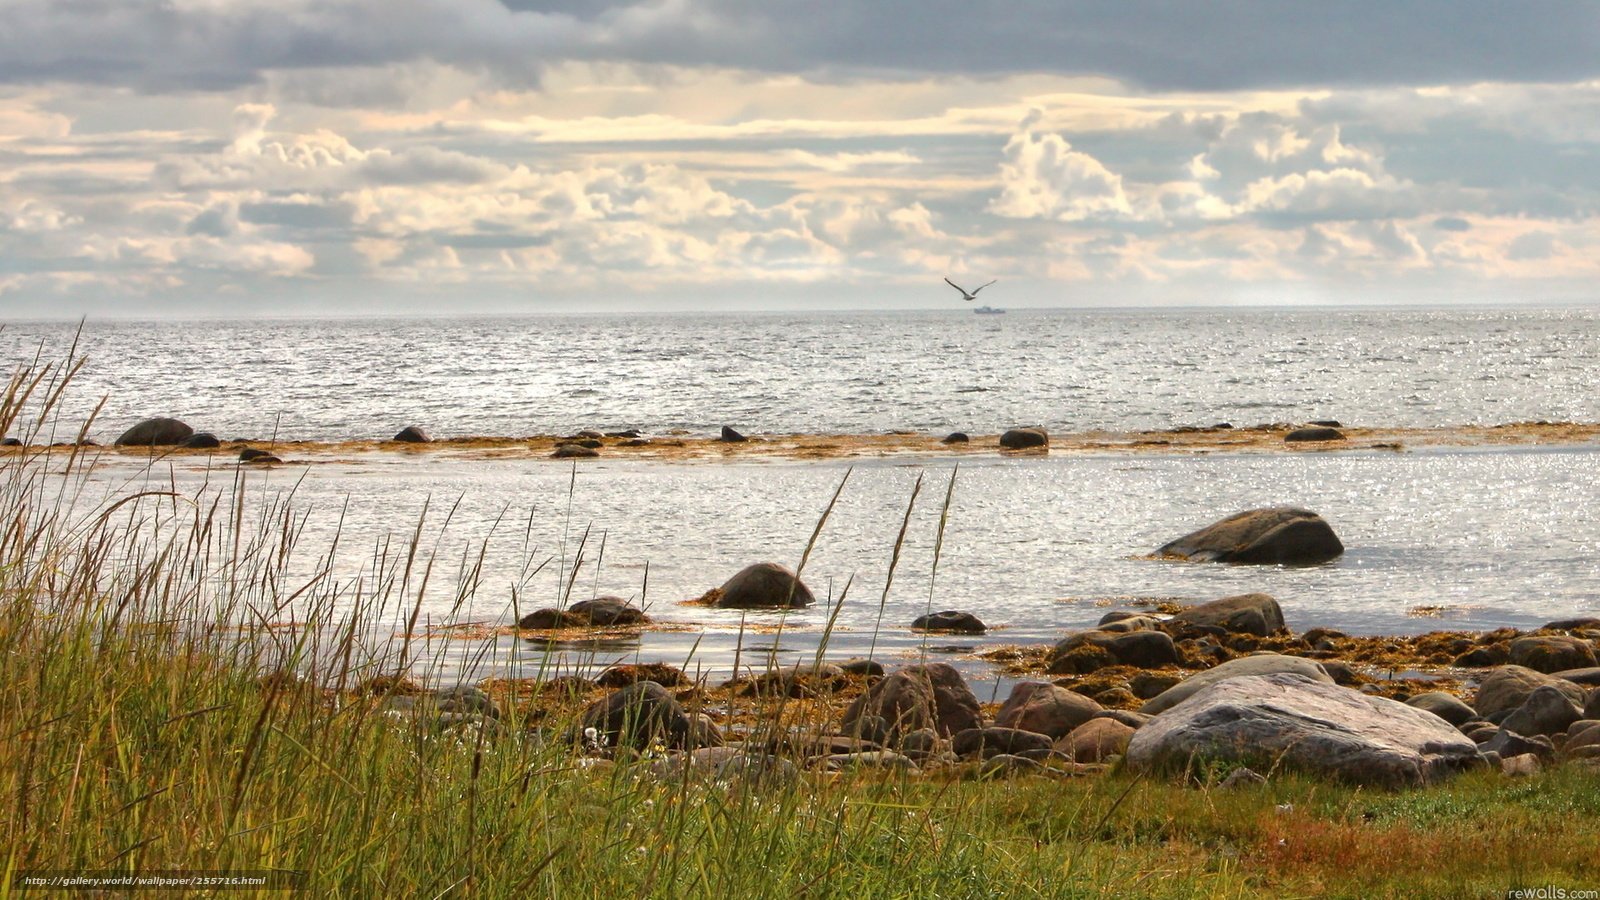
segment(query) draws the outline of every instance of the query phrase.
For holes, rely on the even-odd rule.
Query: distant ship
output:
[[[1004,314],[1008,311],[1002,308],[997,308],[985,305],[977,307],[973,310],[976,314],[985,315]]]

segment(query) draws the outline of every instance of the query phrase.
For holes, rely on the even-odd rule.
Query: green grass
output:
[[[654,778],[649,759],[593,767],[509,710],[500,737],[437,730],[428,719],[383,714],[374,699],[334,688],[386,664],[353,651],[359,618],[409,613],[429,573],[409,568],[422,534],[379,562],[357,612],[338,617],[351,585],[289,578],[297,520],[289,507],[269,504],[252,518],[237,483],[187,497],[142,483],[103,497],[87,488],[85,457],[66,451],[0,457],[0,862],[15,870],[284,870],[306,872],[309,896],[810,897],[1494,897],[1515,886],[1600,884],[1600,776],[1567,768],[1518,782],[1483,773],[1408,794],[1375,793],[1291,777],[1234,792],[1122,776],[989,782],[806,773],[791,782],[760,785]],[[32,434],[44,432],[64,378],[36,368],[16,378],[0,406],[0,430],[14,430],[24,409],[36,409]],[[312,611],[307,626],[290,632],[268,626],[290,596]],[[271,670],[307,672],[315,683],[259,675]]]

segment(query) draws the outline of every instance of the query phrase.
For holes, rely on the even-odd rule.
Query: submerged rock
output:
[[[716,606],[727,608],[777,608],[810,606],[814,601],[813,593],[788,568],[776,563],[764,562],[750,565],[736,573],[721,586]]]
[[[1229,678],[1211,685],[1136,731],[1128,746],[1125,760],[1134,771],[1185,771],[1197,765],[1222,764],[1270,768],[1280,765],[1357,784],[1394,787],[1421,786],[1483,763],[1477,747],[1439,717],[1385,698],[1371,696],[1290,673]]]
[[[910,626],[917,630],[966,634],[981,634],[987,632],[987,626],[973,614],[955,610],[948,610],[917,617]]]
[[[1342,432],[1333,427],[1321,426],[1297,428],[1284,436],[1285,443],[1296,442],[1314,442],[1341,441],[1346,439]]]
[[[727,426],[722,426],[718,440],[722,442],[734,443],[747,441],[749,439],[739,432],[732,428]]]
[[[143,420],[128,429],[118,437],[114,443],[118,446],[171,446],[181,444],[195,434],[194,429],[180,420],[173,418],[158,417]]]
[[[414,443],[425,443],[433,441],[431,437],[425,430],[417,426],[406,426],[390,440],[397,442]]]
[[[963,432],[951,432],[940,442],[944,444],[969,443],[970,439],[969,435]]]
[[[1326,521],[1312,511],[1291,507],[1272,507],[1241,512],[1170,542],[1156,551],[1156,556],[1206,562],[1306,565],[1329,561],[1342,554],[1345,548]]]
[[[221,447],[221,442],[216,435],[208,432],[197,432],[182,442],[181,446],[187,449],[214,449]]]

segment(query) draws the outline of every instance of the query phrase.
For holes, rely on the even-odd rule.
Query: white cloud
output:
[[[1047,218],[1067,222],[1131,217],[1133,212],[1123,188],[1122,179],[1089,154],[1076,151],[1060,134],[1036,132],[1039,114],[1034,113],[1024,120],[1006,145],[1000,171],[1001,194],[989,204],[989,212],[1008,218]]]

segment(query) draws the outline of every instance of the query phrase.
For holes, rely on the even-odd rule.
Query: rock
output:
[[[1105,709],[1096,714],[1093,718],[1108,718],[1121,723],[1136,730],[1149,722],[1153,717],[1139,712],[1121,709]]]
[[[1061,738],[1102,711],[1101,705],[1086,696],[1054,684],[1030,681],[1017,684],[996,715],[995,725],[1043,734],[1053,738]]]
[[[390,440],[397,442],[414,443],[425,443],[433,441],[431,437],[425,430],[417,426],[406,426]]]
[[[1589,642],[1580,638],[1563,635],[1533,635],[1513,640],[1510,645],[1510,663],[1545,673],[1552,673],[1564,670],[1594,667],[1597,663],[1593,647]]]
[[[1014,450],[1047,447],[1049,442],[1048,435],[1045,429],[1041,427],[1011,429],[1003,433],[999,439],[1000,448]]]
[[[1057,669],[1055,660],[1065,657],[1078,648],[1087,645],[1103,649],[1112,655],[1119,664],[1143,668],[1158,668],[1179,663],[1180,659],[1175,645],[1170,635],[1160,631],[1134,631],[1121,634],[1095,630],[1071,635],[1059,642],[1052,651],[1049,672],[1057,674],[1079,671],[1071,668],[1065,672]]]
[[[1140,708],[1140,712],[1150,715],[1159,715],[1201,690],[1222,681],[1236,677],[1286,673],[1291,673],[1332,685],[1333,680],[1322,666],[1315,661],[1269,653],[1263,653],[1238,658],[1191,676],[1147,702]]]
[[[1265,593],[1251,593],[1223,598],[1184,610],[1169,618],[1165,624],[1169,633],[1180,634],[1192,627],[1219,628],[1231,633],[1242,633],[1264,637],[1287,632],[1281,608],[1275,599]]]
[[[1270,767],[1281,765],[1354,783],[1396,787],[1431,784],[1454,772],[1480,764],[1478,748],[1437,716],[1382,698],[1373,697],[1293,673],[1233,677],[1212,684],[1134,733],[1124,758],[1133,771],[1182,771],[1202,762]]]
[[[723,748],[725,741],[721,730],[712,717],[704,713],[697,713],[691,717],[688,746],[700,748]]]
[[[494,719],[500,718],[501,713],[498,707],[485,691],[477,687],[468,685],[462,685],[440,691],[436,694],[438,710],[442,713],[471,713]]]
[[[128,429],[114,441],[116,446],[169,446],[181,444],[195,434],[194,429],[180,420],[173,418],[158,417],[143,420]]]
[[[642,432],[637,429],[626,429],[626,430],[606,432],[603,437],[626,439],[637,439],[642,437]]]
[[[987,631],[987,626],[973,614],[954,610],[923,615],[916,618],[911,625],[913,629],[936,632],[946,632],[964,634],[981,634]]]
[[[1521,706],[1535,689],[1548,684],[1555,685],[1575,704],[1584,702],[1585,693],[1580,686],[1524,667],[1509,665],[1495,669],[1484,676],[1472,703],[1478,714],[1486,718],[1508,713]]]
[[[646,681],[637,683],[617,691],[589,705],[581,715],[579,729],[595,728],[610,746],[627,746],[642,750],[660,741],[670,747],[683,747],[691,734],[691,723],[676,699],[660,684]]]
[[[274,462],[282,462],[270,452],[250,447],[246,447],[241,450],[238,458],[240,462],[261,463],[270,460]]]
[[[732,428],[727,426],[722,426],[720,433],[719,441],[731,443],[746,442],[748,439],[744,435]]]
[[[560,459],[577,458],[597,458],[601,455],[597,449],[587,447],[572,443],[561,443],[556,446],[550,455],[550,458]]]
[[[956,669],[942,662],[901,668],[880,679],[850,705],[844,714],[842,731],[848,734],[859,718],[879,715],[887,724],[887,732],[891,737],[931,726],[944,737],[967,729],[983,726],[982,714],[977,700]]]
[[[1302,427],[1294,430],[1285,435],[1284,439],[1285,443],[1296,442],[1314,442],[1341,441],[1346,439],[1342,433],[1335,428],[1323,426]]]
[[[1501,769],[1503,774],[1509,777],[1525,777],[1539,774],[1543,768],[1537,754],[1528,753],[1501,759]]]
[[[1547,738],[1542,736],[1526,737],[1501,726],[1489,740],[1479,745],[1483,753],[1496,753],[1503,759],[1529,753],[1537,755],[1542,759],[1550,760],[1555,758],[1555,745]]]
[[[1315,420],[1307,422],[1306,425],[1310,426],[1330,428],[1339,428],[1343,427],[1340,421],[1328,419],[1322,420]]]
[[[1583,717],[1581,709],[1555,685],[1544,685],[1535,689],[1519,707],[1501,721],[1501,727],[1525,736],[1565,734],[1569,726]]]
[[[1033,759],[1013,754],[997,754],[986,758],[976,771],[977,778],[981,780],[991,780],[1022,775],[1042,774],[1048,771],[1043,764]]]
[[[656,683],[664,687],[677,687],[691,684],[690,679],[677,667],[661,662],[611,665],[593,679],[596,686],[604,688],[620,688],[647,681]]]
[[[587,624],[585,620],[568,612],[552,608],[544,608],[525,615],[518,620],[517,628],[528,630],[545,630],[581,627]]]
[[[1346,662],[1338,660],[1320,660],[1321,665],[1336,684],[1348,687],[1353,687],[1361,684],[1362,679],[1351,665]]]
[[[886,673],[882,664],[872,659],[854,658],[838,665],[844,674],[856,677],[881,677]]]
[[[1144,631],[1159,630],[1163,620],[1153,616],[1143,615],[1125,615],[1107,620],[1113,613],[1102,619],[1096,630],[1114,633],[1125,633],[1135,631]]]
[[[1541,630],[1567,631],[1580,630],[1600,630],[1600,618],[1588,617],[1579,617],[1568,619],[1553,621],[1541,626]]]
[[[965,757],[981,754],[988,756],[1000,753],[1012,754],[1051,749],[1052,738],[1044,734],[1019,729],[996,726],[966,729],[952,736],[952,750],[957,756]]]
[[[1587,747],[1593,747],[1600,748],[1600,721],[1585,719],[1576,721],[1569,727],[1565,742],[1562,748],[1563,755],[1570,756]]]
[[[0,440],[0,446],[13,447],[23,446],[23,442],[21,439],[14,437],[6,437],[2,440]]]
[[[1341,631],[1323,627],[1314,627],[1303,633],[1300,637],[1308,644],[1314,646],[1322,642],[1346,639],[1348,635]]]
[[[1430,712],[1458,728],[1473,719],[1477,718],[1477,713],[1468,705],[1454,696],[1443,691],[1436,691],[1416,695],[1405,701],[1407,705]]]
[[[825,758],[825,768],[829,771],[849,771],[865,769],[891,769],[913,774],[921,771],[915,762],[905,755],[893,751],[879,750],[863,752],[831,755]]]
[[[1075,729],[1068,735],[1055,743],[1054,749],[1063,752],[1076,762],[1100,762],[1112,756],[1123,754],[1137,729],[1111,718],[1094,718]]]
[[[1230,790],[1254,786],[1265,785],[1267,781],[1266,777],[1247,767],[1237,767],[1228,773],[1219,784],[1220,788]]]
[[[1231,563],[1306,565],[1329,561],[1343,554],[1344,547],[1329,525],[1314,512],[1293,507],[1272,507],[1241,512],[1170,542],[1155,552],[1160,557]]]
[[[614,596],[603,596],[575,603],[569,607],[567,612],[584,620],[587,625],[603,627],[641,624],[649,621],[641,609],[632,606],[624,599]]]
[[[897,749],[902,753],[916,759],[923,758],[934,754],[939,750],[940,739],[937,731],[931,728],[924,728],[904,734],[900,736]]]
[[[1583,718],[1588,719],[1600,719],[1600,689],[1596,689],[1595,691],[1591,692],[1583,709]]]
[[[1587,667],[1583,668],[1565,670],[1552,673],[1555,677],[1591,688],[1600,687],[1600,667]]]
[[[758,754],[740,753],[725,760],[717,766],[714,777],[721,781],[736,781],[763,783],[784,783],[798,778],[799,770],[793,763],[780,757]]]
[[[1491,646],[1478,647],[1460,654],[1452,662],[1452,666],[1464,668],[1489,668],[1506,665],[1509,661],[1509,654],[1504,644],[1496,644]]]
[[[722,585],[716,605],[723,608],[777,608],[810,606],[814,601],[813,593],[788,568],[776,563],[764,562],[750,565],[739,571]]]
[[[969,443],[970,439],[969,435],[963,432],[958,431],[948,435],[940,442],[944,444]]]
[[[214,449],[221,447],[221,442],[216,435],[208,432],[197,432],[182,442],[181,446],[187,449]]]
[[[1061,653],[1053,652],[1048,661],[1047,673],[1059,675],[1090,674],[1098,670],[1118,665],[1117,659],[1108,649],[1091,643],[1086,643]]]

